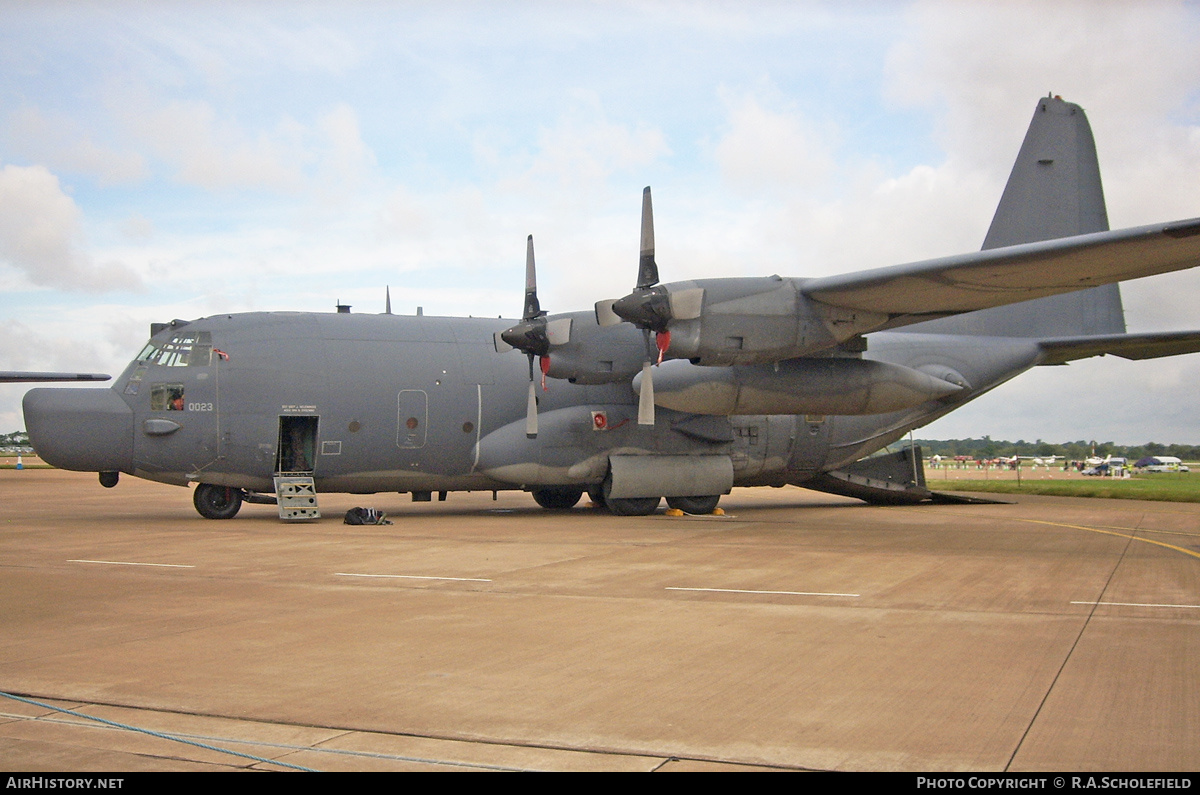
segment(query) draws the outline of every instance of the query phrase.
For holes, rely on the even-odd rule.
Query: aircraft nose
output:
[[[132,471],[133,415],[129,406],[111,389],[59,388],[36,388],[27,392],[23,400],[24,415],[32,446],[43,460],[59,468],[80,471]]]

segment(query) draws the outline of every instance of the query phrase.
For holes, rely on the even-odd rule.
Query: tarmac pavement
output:
[[[798,489],[738,489],[723,499],[724,517],[615,517],[590,508],[547,513],[522,493],[451,494],[445,503],[411,503],[406,495],[320,495],[321,521],[281,524],[272,506],[246,505],[234,521],[205,521],[194,512],[188,490],[123,477],[116,489],[102,489],[93,475],[29,468],[0,471],[0,688],[23,698],[279,763],[321,770],[634,770],[761,769],[950,771],[1200,770],[1200,505],[1016,496],[1013,504],[880,507]],[[281,767],[0,697],[0,757],[6,770],[190,770]],[[354,505],[382,508],[396,524],[358,527],[341,524],[341,514]]]

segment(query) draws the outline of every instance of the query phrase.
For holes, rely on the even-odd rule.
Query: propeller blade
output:
[[[537,409],[536,388],[534,380],[530,379],[529,386],[527,404],[526,429],[526,436],[530,439],[536,438],[538,434],[538,420]]]
[[[533,236],[529,234],[527,242],[525,302],[521,322],[513,327],[500,332],[496,347],[498,352],[502,352],[501,343],[518,349],[530,355],[546,356],[552,343],[545,312],[541,310],[537,294]],[[568,318],[565,330],[558,320],[553,332],[557,338],[569,339],[570,323]]]
[[[650,361],[643,362],[638,409],[638,424],[651,426],[655,425],[655,414],[654,395],[652,377],[652,365]]]
[[[643,196],[641,226],[641,241],[639,265],[636,289],[642,289],[648,288],[658,283],[659,277],[657,266],[655,260],[655,248],[653,219],[651,195],[651,190],[649,186],[644,189]]]
[[[526,284],[524,312],[522,318],[527,321],[534,319],[542,314],[537,294],[533,236],[529,234],[527,241]]]

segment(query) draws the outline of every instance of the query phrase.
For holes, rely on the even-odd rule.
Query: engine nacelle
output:
[[[730,278],[671,283],[638,290],[620,300],[596,304],[597,319],[603,326],[620,318],[645,329],[671,332],[668,355],[708,366],[746,365],[775,362],[826,351],[857,335],[881,328],[890,318],[885,314],[835,307],[812,300],[800,291],[804,281],[773,276],[764,278]]]
[[[593,312],[581,311],[551,315],[546,318],[546,324],[550,332],[547,356],[549,360],[548,377],[584,384],[598,384],[628,381],[641,370],[642,363],[646,356],[646,343],[641,331],[627,324],[604,327],[599,326]]]
[[[653,289],[664,290],[670,298],[670,356],[712,366],[771,363],[828,350],[855,336],[882,327],[889,318],[884,314],[837,308],[810,299],[801,292],[802,281],[773,276],[764,278],[741,278],[702,280],[667,284]]]
[[[908,367],[857,358],[827,357],[790,359],[773,365],[710,367],[694,365],[685,360],[666,361],[653,371],[655,405],[689,413],[715,415],[772,415],[776,414],[861,415],[886,413],[905,409],[960,392],[963,386]],[[640,392],[642,377],[640,373],[633,379],[634,389]]]

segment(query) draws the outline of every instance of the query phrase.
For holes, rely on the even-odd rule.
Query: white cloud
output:
[[[61,116],[47,117],[36,108],[27,106],[14,111],[7,120],[7,135],[13,152],[53,171],[84,174],[95,177],[101,186],[139,182],[149,175],[144,159],[137,152],[119,151],[98,144],[73,121]]]
[[[345,194],[358,188],[371,174],[376,164],[376,158],[373,152],[362,140],[358,117],[350,106],[342,103],[317,121],[316,129],[319,140],[316,145],[319,162],[316,181],[320,188]]]
[[[1107,177],[1118,179],[1123,162],[1145,160],[1147,144],[1153,148],[1164,137],[1177,137],[1164,122],[1188,102],[1200,77],[1200,17],[1194,9],[1176,2],[1025,2],[995,3],[917,2],[908,14],[909,28],[889,52],[885,88],[892,102],[934,109],[941,116],[940,133],[944,144],[977,166],[997,166],[996,153],[1014,149],[1019,140],[1009,129],[1008,120],[1031,115],[1037,97],[1052,92],[1097,112],[1093,121]]]
[[[1127,444],[1142,444],[1148,442],[1195,444],[1198,439],[1191,385],[1200,381],[1200,356],[1192,355],[1151,361],[1133,362],[1109,356],[1087,359],[1062,367],[1037,367],[966,407],[914,433],[919,438],[977,438],[987,434],[996,439],[1041,439],[1057,442],[1091,439]]]
[[[832,141],[837,138],[834,130],[818,131],[813,123],[794,110],[783,112],[766,109],[755,96],[731,97],[729,91],[722,91],[727,107],[729,128],[716,145],[714,155],[723,180],[747,196],[758,196],[765,193],[773,197],[799,191],[823,188],[835,171]]]
[[[80,210],[72,198],[64,193],[56,176],[41,166],[23,167],[7,165],[0,172],[0,260],[19,270],[34,284],[68,290],[97,290],[140,289],[141,283],[137,275],[120,262],[96,263],[83,246]]]
[[[647,124],[628,125],[610,121],[596,108],[561,117],[554,126],[539,129],[537,141],[537,151],[529,168],[523,176],[524,182],[537,184],[549,180],[564,192],[601,190],[614,172],[640,169],[671,153],[661,131]]]
[[[171,102],[150,110],[142,109],[129,114],[125,122],[155,156],[169,165],[180,182],[213,190],[251,187],[290,192],[298,191],[304,183],[302,168],[304,157],[302,146],[303,128],[289,119],[281,120],[273,131],[248,132],[230,118],[219,118],[216,111],[208,102],[197,100]]]
[[[125,130],[146,149],[149,155],[169,168],[175,181],[215,192],[255,189],[295,195],[312,193],[324,199],[344,199],[374,174],[376,156],[362,139],[358,116],[348,104],[340,103],[308,124],[283,114],[269,127],[246,127],[227,111],[220,111],[206,100],[178,100],[162,103],[143,92],[132,91],[120,114]]]

